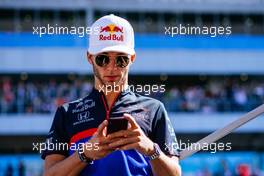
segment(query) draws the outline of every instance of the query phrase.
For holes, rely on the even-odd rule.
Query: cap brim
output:
[[[110,46],[99,49],[95,50],[97,49],[92,50],[88,50],[88,52],[94,55],[99,54],[97,53],[108,52],[118,52],[125,53],[130,55],[134,55],[135,54],[135,50],[131,48],[121,45],[118,45],[114,46]]]

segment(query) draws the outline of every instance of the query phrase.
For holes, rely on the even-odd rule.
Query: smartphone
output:
[[[108,123],[107,130],[107,134],[112,134],[110,133],[116,132],[122,130],[126,130],[128,127],[128,120],[122,117],[117,117],[119,118],[109,118]]]

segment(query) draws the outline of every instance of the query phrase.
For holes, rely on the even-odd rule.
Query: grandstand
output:
[[[88,35],[69,34],[45,35],[34,34],[34,27],[61,26],[70,28],[87,27],[95,20],[104,15],[112,13],[126,18],[131,22],[136,34],[135,38],[137,58],[131,69],[130,84],[135,85],[152,84],[165,85],[166,92],[147,95],[161,100],[165,105],[175,129],[178,140],[185,142],[194,142],[258,106],[264,102],[264,84],[263,80],[264,72],[264,0],[234,0],[230,1],[216,0],[212,1],[206,0],[129,0],[125,1],[113,0],[108,4],[104,1],[80,0],[35,1],[1,0],[0,6],[0,139],[3,143],[0,147],[0,175],[18,175],[22,172],[26,175],[41,175],[43,168],[39,153],[33,150],[32,143],[43,142],[51,124],[56,108],[64,102],[71,101],[88,93],[91,89],[93,81],[92,70],[85,58],[88,44]],[[232,142],[232,150],[224,152],[219,151],[214,154],[207,152],[201,152],[181,161],[184,175],[237,175],[240,167],[245,168],[257,176],[264,175],[264,120],[263,116],[246,125],[232,134],[219,141],[226,143]],[[202,27],[231,27],[232,34],[215,36],[205,35],[166,35],[166,28],[180,25]]]

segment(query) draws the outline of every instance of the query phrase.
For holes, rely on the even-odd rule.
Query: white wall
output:
[[[158,74],[162,73],[181,74],[238,74],[242,73],[255,74],[264,74],[264,51],[260,50],[216,50],[180,49],[176,50],[166,49],[145,49],[143,50],[137,50],[137,58],[131,69],[131,73],[142,74]],[[82,73],[92,73],[92,69],[86,60],[86,48],[35,48],[0,48],[0,73],[18,73],[22,72],[35,73],[67,73],[71,72]]]

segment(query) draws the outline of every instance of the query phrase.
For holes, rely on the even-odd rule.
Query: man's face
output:
[[[128,76],[128,71],[131,64],[134,61],[135,55],[132,56],[124,53],[116,52],[103,52],[105,53],[100,53],[96,55],[88,55],[88,61],[92,64],[94,72],[95,77],[100,83],[101,84],[107,86],[122,85],[127,82]],[[104,55],[109,57],[109,63],[104,66],[99,66],[96,62],[96,56],[98,56],[99,55]],[[125,67],[119,67],[116,59],[119,56],[125,56],[129,57],[128,65]]]

